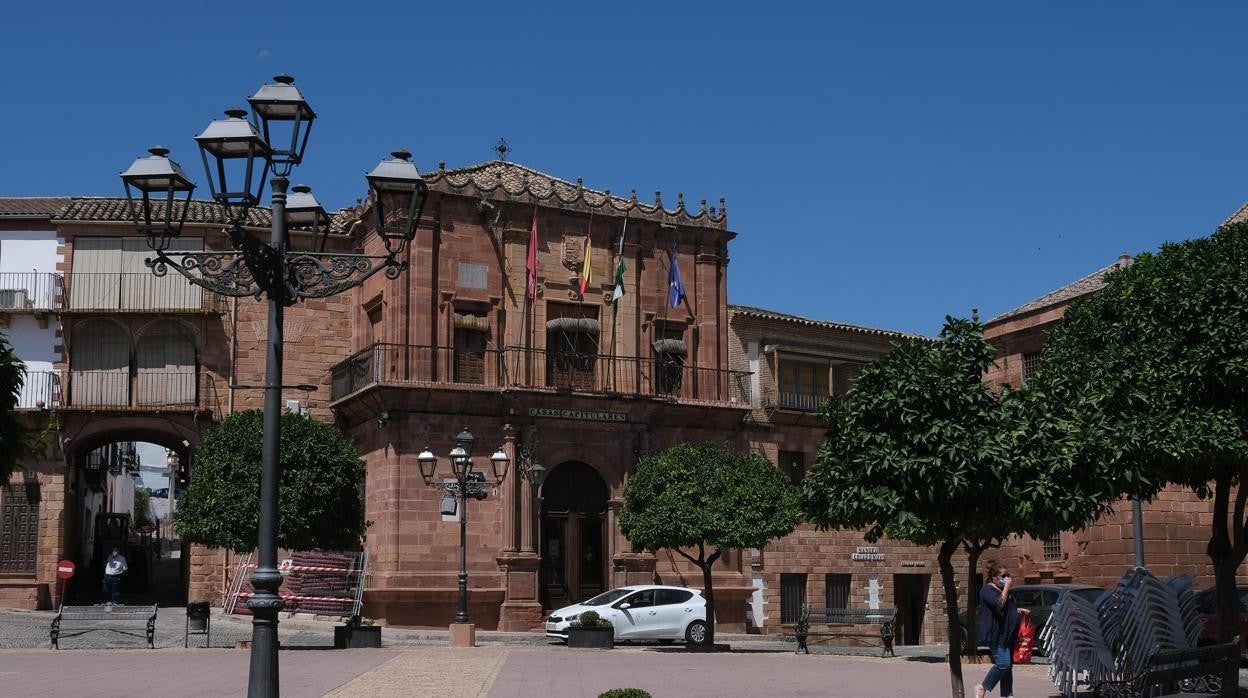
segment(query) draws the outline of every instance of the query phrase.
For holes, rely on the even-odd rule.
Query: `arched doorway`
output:
[[[607,549],[605,524],[608,501],[608,488],[603,480],[593,468],[583,463],[570,461],[556,467],[547,477],[542,489],[541,530],[541,578],[543,606],[548,609],[558,608],[593,596],[605,590]]]

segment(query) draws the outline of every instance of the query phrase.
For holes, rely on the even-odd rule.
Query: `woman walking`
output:
[[[993,663],[982,682],[975,689],[975,698],[983,698],[1000,683],[1002,698],[1013,698],[1012,648],[1019,628],[1020,618],[1016,602],[1010,593],[1013,583],[1007,568],[989,560],[987,571],[988,582],[980,589],[978,626],[980,630],[980,643],[988,645]]]

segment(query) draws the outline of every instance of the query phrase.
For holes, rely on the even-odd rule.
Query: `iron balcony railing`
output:
[[[212,376],[197,370],[175,371],[150,371],[143,368],[136,372],[122,369],[115,371],[66,371],[67,378],[56,376],[61,383],[59,407],[81,408],[88,407],[103,410],[135,411],[168,410],[201,410],[220,411],[220,402]]]
[[[23,312],[57,311],[63,308],[64,299],[62,277],[57,274],[42,272],[2,272],[0,276],[0,311]]]
[[[815,412],[820,409],[829,396],[825,395],[799,392],[789,392],[779,391],[770,406],[788,410],[811,412]]]
[[[74,272],[67,276],[67,308],[72,311],[110,312],[223,312],[224,306],[221,297],[192,284],[180,275],[171,273],[163,277],[158,277],[147,271],[114,273]]]
[[[682,359],[645,358],[568,352],[556,352],[518,347],[481,350],[376,343],[337,365],[331,370],[331,399],[338,400],[370,385],[416,385],[450,387],[474,386],[644,396],[679,400],[729,403],[749,405],[748,372],[687,365]]]
[[[16,410],[39,410],[59,407],[61,400],[61,383],[59,379],[59,373],[54,371],[26,371],[19,395]]]

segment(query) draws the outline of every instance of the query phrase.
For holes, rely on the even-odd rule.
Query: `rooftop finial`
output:
[[[971,316],[972,322],[977,323],[979,322],[979,308],[971,308]]]
[[[726,217],[727,213],[726,206],[726,200],[723,196],[719,198],[720,207],[719,205],[720,215]]]
[[[662,208],[661,190],[655,190],[655,200],[654,205],[658,208]]]
[[[501,137],[495,147],[495,150],[498,154],[500,160],[505,161],[507,160],[507,154],[512,150],[504,138]]]
[[[446,167],[446,162],[444,161],[439,161],[438,165],[438,169],[442,171],[445,171]]]
[[[583,181],[581,177],[577,177],[577,181],[576,179],[578,193],[582,191],[583,189]]]
[[[707,212],[707,199],[701,199],[700,204],[699,213],[704,214]]]

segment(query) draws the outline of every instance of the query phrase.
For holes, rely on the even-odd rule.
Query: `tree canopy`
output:
[[[277,546],[292,549],[357,549],[365,526],[361,490],[365,468],[351,441],[332,426],[290,413],[282,415]],[[246,553],[257,546],[262,437],[262,412],[255,410],[232,414],[206,435],[195,454],[189,486],[177,509],[174,526],[184,540]]]
[[[1248,488],[1238,487],[1248,472],[1248,223],[1223,226],[1210,237],[1163,245],[1159,252],[1141,254],[1130,265],[1107,276],[1105,288],[1071,306],[1054,329],[1044,351],[1041,376],[1072,418],[1089,425],[1087,448],[1100,454],[1098,466],[1122,471],[1124,489],[1147,497],[1168,483],[1188,487],[1213,499],[1214,514],[1208,552],[1215,570],[1222,639],[1229,640],[1236,628],[1235,573],[1248,551]]]
[[[972,579],[980,553],[1012,534],[1050,535],[1086,524],[1114,497],[1113,482],[1080,466],[1070,423],[1051,409],[1041,393],[1030,389],[996,391],[982,380],[996,353],[983,337],[981,325],[967,320],[947,318],[938,341],[910,340],[898,343],[889,353],[863,370],[845,399],[831,401],[823,413],[829,425],[828,437],[804,486],[807,519],[823,528],[862,529],[870,542],[885,536],[937,547],[948,620],[952,695],[962,696],[957,588],[951,557],[962,547],[968,554],[968,578]],[[973,608],[972,585],[967,584],[968,606]]]
[[[704,593],[709,609],[715,609],[710,570],[724,549],[760,548],[773,539],[787,535],[796,527],[801,515],[801,494],[785,475],[759,454],[738,454],[721,445],[709,443],[683,443],[643,460],[626,484],[619,524],[621,532],[632,543],[647,550],[671,549],[698,566],[703,571]],[[711,623],[707,642],[713,642],[714,629]],[[696,557],[684,549],[697,549]]]
[[[0,485],[7,483],[18,462],[28,452],[29,442],[25,428],[13,413],[18,405],[25,378],[25,366],[17,356],[6,336],[0,332]]]

